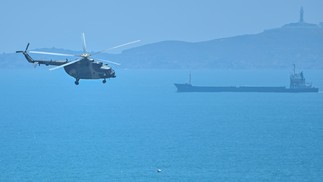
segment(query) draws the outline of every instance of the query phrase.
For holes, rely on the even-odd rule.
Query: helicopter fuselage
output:
[[[115,78],[115,71],[109,66],[108,65],[101,62],[97,62],[92,59],[84,58],[82,60],[70,65],[64,67],[64,69],[68,75],[72,76],[73,77],[77,80],[82,79],[98,79]]]

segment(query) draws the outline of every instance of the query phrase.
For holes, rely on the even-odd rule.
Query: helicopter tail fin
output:
[[[29,47],[30,43],[28,43],[25,50],[23,51],[16,51],[16,53],[22,53],[24,55],[28,62],[32,63],[36,63],[35,62],[30,56],[27,51]]]

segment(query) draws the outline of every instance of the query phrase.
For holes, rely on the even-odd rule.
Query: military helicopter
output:
[[[135,43],[139,42],[141,40],[138,40],[127,43],[97,52],[91,54],[87,51],[85,37],[84,33],[82,34],[83,42],[83,53],[79,55],[68,54],[62,53],[47,52],[37,51],[28,51],[29,45],[30,45],[28,42],[26,49],[23,51],[16,51],[16,53],[21,53],[24,55],[28,62],[39,66],[42,64],[47,66],[50,65],[57,66],[48,70],[55,70],[60,68],[64,68],[65,72],[69,75],[75,78],[75,85],[79,85],[79,79],[103,79],[102,83],[106,83],[106,79],[111,78],[116,78],[115,72],[107,63],[115,64],[116,65],[121,65],[115,62],[99,59],[94,59],[89,56],[97,55],[108,51],[114,49],[129,45]],[[42,54],[60,56],[69,56],[80,57],[73,61],[69,61],[68,59],[64,60],[35,60],[27,53]]]

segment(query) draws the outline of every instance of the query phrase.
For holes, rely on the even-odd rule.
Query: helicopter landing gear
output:
[[[74,81],[75,85],[79,85],[79,79],[76,79],[75,83]]]
[[[105,78],[102,82],[104,85],[106,83],[106,79]]]

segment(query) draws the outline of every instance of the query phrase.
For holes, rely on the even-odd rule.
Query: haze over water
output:
[[[79,86],[74,85],[74,80],[66,75],[63,70],[52,72],[41,69],[29,70],[2,70],[0,77],[2,101],[0,105],[1,118],[0,123],[0,181],[323,181],[323,171],[323,131],[323,93],[291,94],[265,93],[177,93],[173,83],[187,81],[189,71],[169,70],[117,70],[117,78],[109,80],[105,86],[99,81],[81,81]],[[255,85],[288,86],[288,70],[272,71],[253,71],[197,70],[192,72],[192,84],[227,85]],[[309,70],[304,72],[306,78],[319,88],[323,88],[322,72]],[[157,169],[163,171],[158,174]]]

